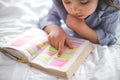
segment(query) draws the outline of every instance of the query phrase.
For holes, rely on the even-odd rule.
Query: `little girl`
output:
[[[70,30],[71,29],[73,34],[78,35],[83,38],[88,40],[94,43],[104,45],[110,45],[116,43],[117,39],[116,35],[116,31],[119,26],[118,26],[120,15],[120,10],[119,12],[120,6],[119,8],[120,2],[119,0],[53,0],[53,5],[51,9],[49,10],[48,15],[47,15],[42,19],[40,21],[40,28],[44,30],[48,33],[48,39],[50,44],[57,49],[58,49],[59,53],[58,53],[60,56],[63,50],[65,44],[66,45],[71,48],[72,48],[72,46],[67,36],[67,35],[62,27],[60,27],[61,25],[61,18]]]

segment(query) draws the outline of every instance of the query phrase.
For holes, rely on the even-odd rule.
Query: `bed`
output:
[[[35,27],[37,27],[37,23],[39,18],[46,14],[47,14],[47,10],[51,7],[51,0],[44,0],[46,1],[40,0],[0,0],[0,46],[1,46],[10,41],[17,36],[28,29]],[[120,80],[120,44],[118,43],[114,44],[116,45],[108,46],[95,45],[94,44],[95,48],[87,58],[80,66],[79,68],[70,80]],[[17,62],[11,59],[5,55],[1,52],[0,53],[0,80],[63,80],[63,79],[50,75],[47,74],[33,68],[25,64]]]

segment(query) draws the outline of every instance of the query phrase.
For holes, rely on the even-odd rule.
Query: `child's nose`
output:
[[[72,5],[71,8],[71,13],[75,15],[77,15],[81,13],[81,7],[80,6]]]
[[[75,11],[76,9],[77,11],[78,6],[76,5],[71,5],[71,9]]]

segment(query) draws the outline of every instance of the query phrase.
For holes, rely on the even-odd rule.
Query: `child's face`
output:
[[[68,13],[74,16],[79,19],[84,19],[90,15],[96,10],[98,3],[99,0],[62,0],[64,6]]]

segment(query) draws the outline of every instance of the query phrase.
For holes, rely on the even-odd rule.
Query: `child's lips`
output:
[[[88,16],[84,15],[77,15],[76,18],[80,19],[84,19]]]
[[[75,17],[80,18],[85,17],[83,15],[79,15]]]

